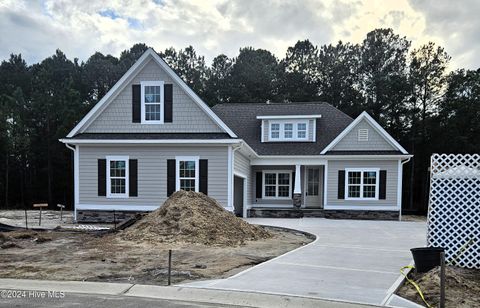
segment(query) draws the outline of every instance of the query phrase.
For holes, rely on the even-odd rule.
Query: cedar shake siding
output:
[[[228,158],[228,146],[184,146],[180,145],[170,146],[103,146],[91,146],[81,145],[79,163],[79,203],[90,205],[131,205],[133,211],[135,206],[159,206],[167,199],[167,160],[174,160],[176,156],[199,156],[201,168],[206,166],[202,160],[208,160],[207,164],[208,178],[198,179],[202,181],[208,180],[208,195],[219,201],[222,205],[227,206]],[[137,188],[135,192],[138,196],[126,198],[109,198],[98,195],[98,160],[103,160],[107,156],[129,156],[131,170],[132,166],[132,160],[136,160],[137,168]],[[132,186],[129,193],[132,194]]]
[[[398,150],[388,143],[383,136],[378,133],[366,120],[362,120],[329,151],[392,151]],[[368,129],[368,141],[358,141],[358,129]]]
[[[84,132],[89,133],[171,133],[194,132],[200,133],[204,132],[215,133],[223,133],[222,129],[189,97],[187,93],[176,84],[173,80],[154,60],[150,60],[145,65],[133,79],[113,100],[106,108],[91,124]],[[132,104],[133,96],[132,89],[132,85],[139,85],[143,81],[165,81],[165,88],[172,84],[172,122],[168,123],[168,108],[165,109],[164,124],[145,124],[134,122],[133,117],[134,108]],[[167,100],[170,98],[163,96]]]

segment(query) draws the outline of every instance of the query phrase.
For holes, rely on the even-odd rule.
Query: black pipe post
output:
[[[116,212],[114,209],[113,213],[114,221],[114,230],[118,229],[117,228],[116,217]]]
[[[440,261],[441,265],[440,272],[440,308],[445,308],[445,287],[446,282],[445,265],[445,253],[443,250],[440,254]]]
[[[168,260],[168,286],[172,285],[171,284],[171,267],[172,255],[172,251],[173,250],[169,249]]]

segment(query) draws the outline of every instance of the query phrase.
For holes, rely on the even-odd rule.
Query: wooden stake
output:
[[[168,256],[168,286],[172,285],[171,284],[171,267],[172,255],[172,251],[170,248]]]
[[[440,259],[441,257],[440,264],[441,262],[440,275],[440,308],[445,308],[445,285],[446,281],[445,270],[445,252],[442,251],[440,254]]]

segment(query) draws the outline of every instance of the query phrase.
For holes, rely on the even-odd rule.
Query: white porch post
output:
[[[300,194],[302,193],[301,188],[301,173],[300,169],[301,165],[297,164],[295,166],[295,173],[294,186],[295,186],[294,190],[294,194]]]

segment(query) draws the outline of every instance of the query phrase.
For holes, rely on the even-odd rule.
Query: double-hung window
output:
[[[164,81],[142,81],[141,84],[141,122],[149,124],[162,124],[164,121]]]
[[[128,197],[129,193],[129,183],[128,179],[129,175],[129,165],[128,167],[129,160],[128,156],[107,156],[107,197],[112,198],[124,198]]]
[[[272,121],[270,125],[270,133],[269,137],[270,141],[304,141],[308,140],[308,133],[307,135],[308,127],[308,120],[279,120],[275,121]]]
[[[193,191],[199,192],[199,157],[176,157],[176,180],[177,178],[176,186],[176,190]]]
[[[292,172],[288,171],[263,171],[263,198],[270,199],[291,199]]]
[[[346,199],[355,200],[378,200],[379,192],[379,169],[346,169],[345,185],[346,189]]]

